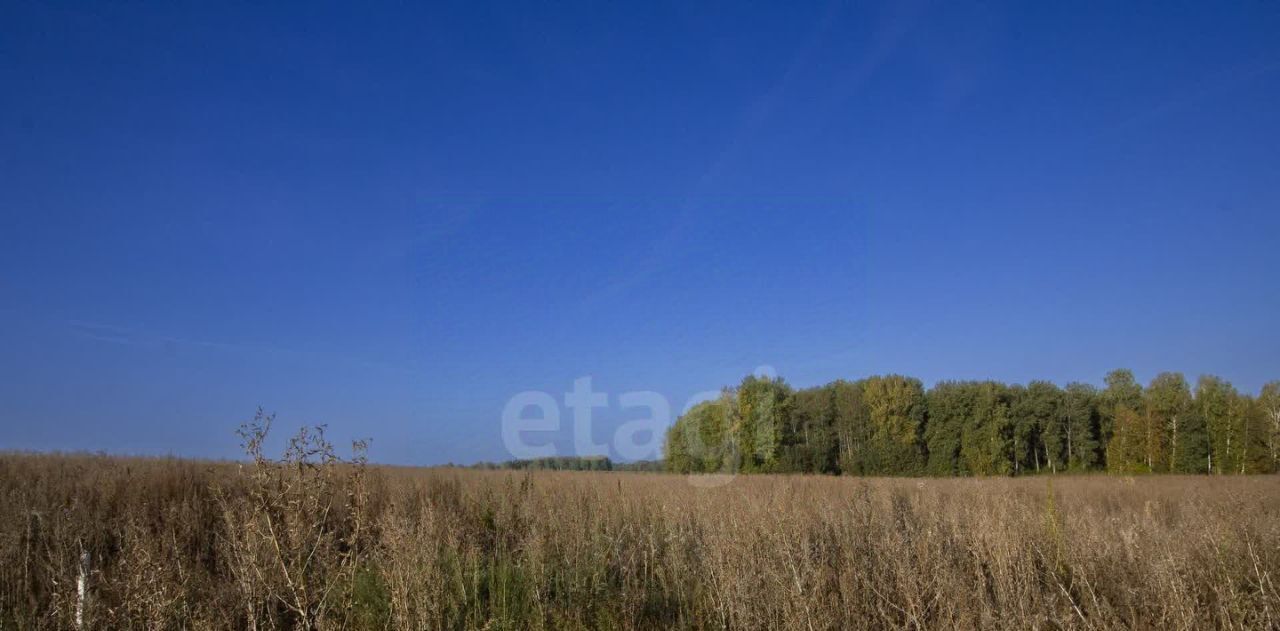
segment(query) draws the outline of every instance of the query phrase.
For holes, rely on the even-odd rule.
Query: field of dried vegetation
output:
[[[0,456],[0,629],[277,629],[281,628],[362,629],[835,629],[868,628],[965,629],[1280,628],[1280,479],[1276,477],[1032,477],[1013,479],[869,479],[811,476],[742,476],[720,486],[677,475],[629,473],[506,472],[366,466],[359,457],[339,459],[319,434],[300,434],[280,460],[261,454],[261,434],[251,427],[244,433],[252,461],[242,465],[178,460],[12,454]]]

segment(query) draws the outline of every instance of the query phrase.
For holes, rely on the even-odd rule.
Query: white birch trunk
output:
[[[90,553],[86,550],[81,549],[79,571],[77,581],[77,598],[75,618],[77,629],[85,629],[85,615],[89,605],[89,589]]]

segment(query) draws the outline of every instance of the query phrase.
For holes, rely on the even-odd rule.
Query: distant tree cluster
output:
[[[576,471],[613,471],[616,465],[606,456],[571,456],[569,457],[554,457],[531,459],[511,460],[497,463],[491,462],[482,462],[475,464],[470,468],[492,470],[553,470]]]
[[[625,472],[661,472],[665,471],[665,462],[661,460],[639,460],[628,462],[617,462],[613,463],[613,470]]]
[[[1262,473],[1280,470],[1280,382],[1268,383],[1257,397],[1242,394],[1220,377],[1201,376],[1193,389],[1181,373],[1162,372],[1144,389],[1128,369],[1109,372],[1103,389],[1079,382],[1060,387],[1044,380],[1016,386],[993,381],[946,381],[926,390],[920,380],[898,375],[878,376],[797,390],[778,379],[747,376],[738,387],[725,389],[719,398],[695,405],[668,430],[665,441],[666,469],[677,472],[799,472],[864,475],[1017,475],[1033,473],[1104,470],[1127,473]]]
[[[629,462],[614,462],[606,456],[588,456],[586,457],[554,457],[534,459],[512,460],[500,462],[482,462],[471,465],[470,468],[489,470],[553,470],[578,471],[660,472],[667,470],[664,460],[641,460]]]

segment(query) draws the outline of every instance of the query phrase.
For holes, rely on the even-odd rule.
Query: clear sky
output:
[[[583,375],[610,401],[598,417],[619,420],[618,393],[653,389],[679,407],[692,393],[731,384],[763,364],[800,386],[893,371],[920,377],[1099,382],[1108,369],[1130,366],[1144,383],[1161,370],[1219,374],[1249,393],[1280,374],[1280,1],[1241,2],[721,3],[684,2],[460,3],[105,3],[5,2],[0,11],[0,449],[81,449],[223,457],[236,453],[233,428],[260,405],[279,413],[282,426],[327,422],[336,437],[372,436],[375,460],[416,464],[505,458],[498,421],[505,402],[524,389],[562,395]]]

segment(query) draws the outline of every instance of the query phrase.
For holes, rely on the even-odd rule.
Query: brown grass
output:
[[[542,628],[839,629],[854,628],[1111,629],[1278,628],[1280,604],[1275,577],[1280,570],[1280,479],[1273,477],[1076,477],[1001,479],[865,479],[801,476],[743,476],[722,487],[700,488],[683,476],[654,474],[483,471],[368,467],[313,457],[311,467],[269,462],[241,465],[83,456],[9,455],[0,457],[0,628],[74,628],[80,554],[91,555],[85,628],[191,629],[350,628]]]

